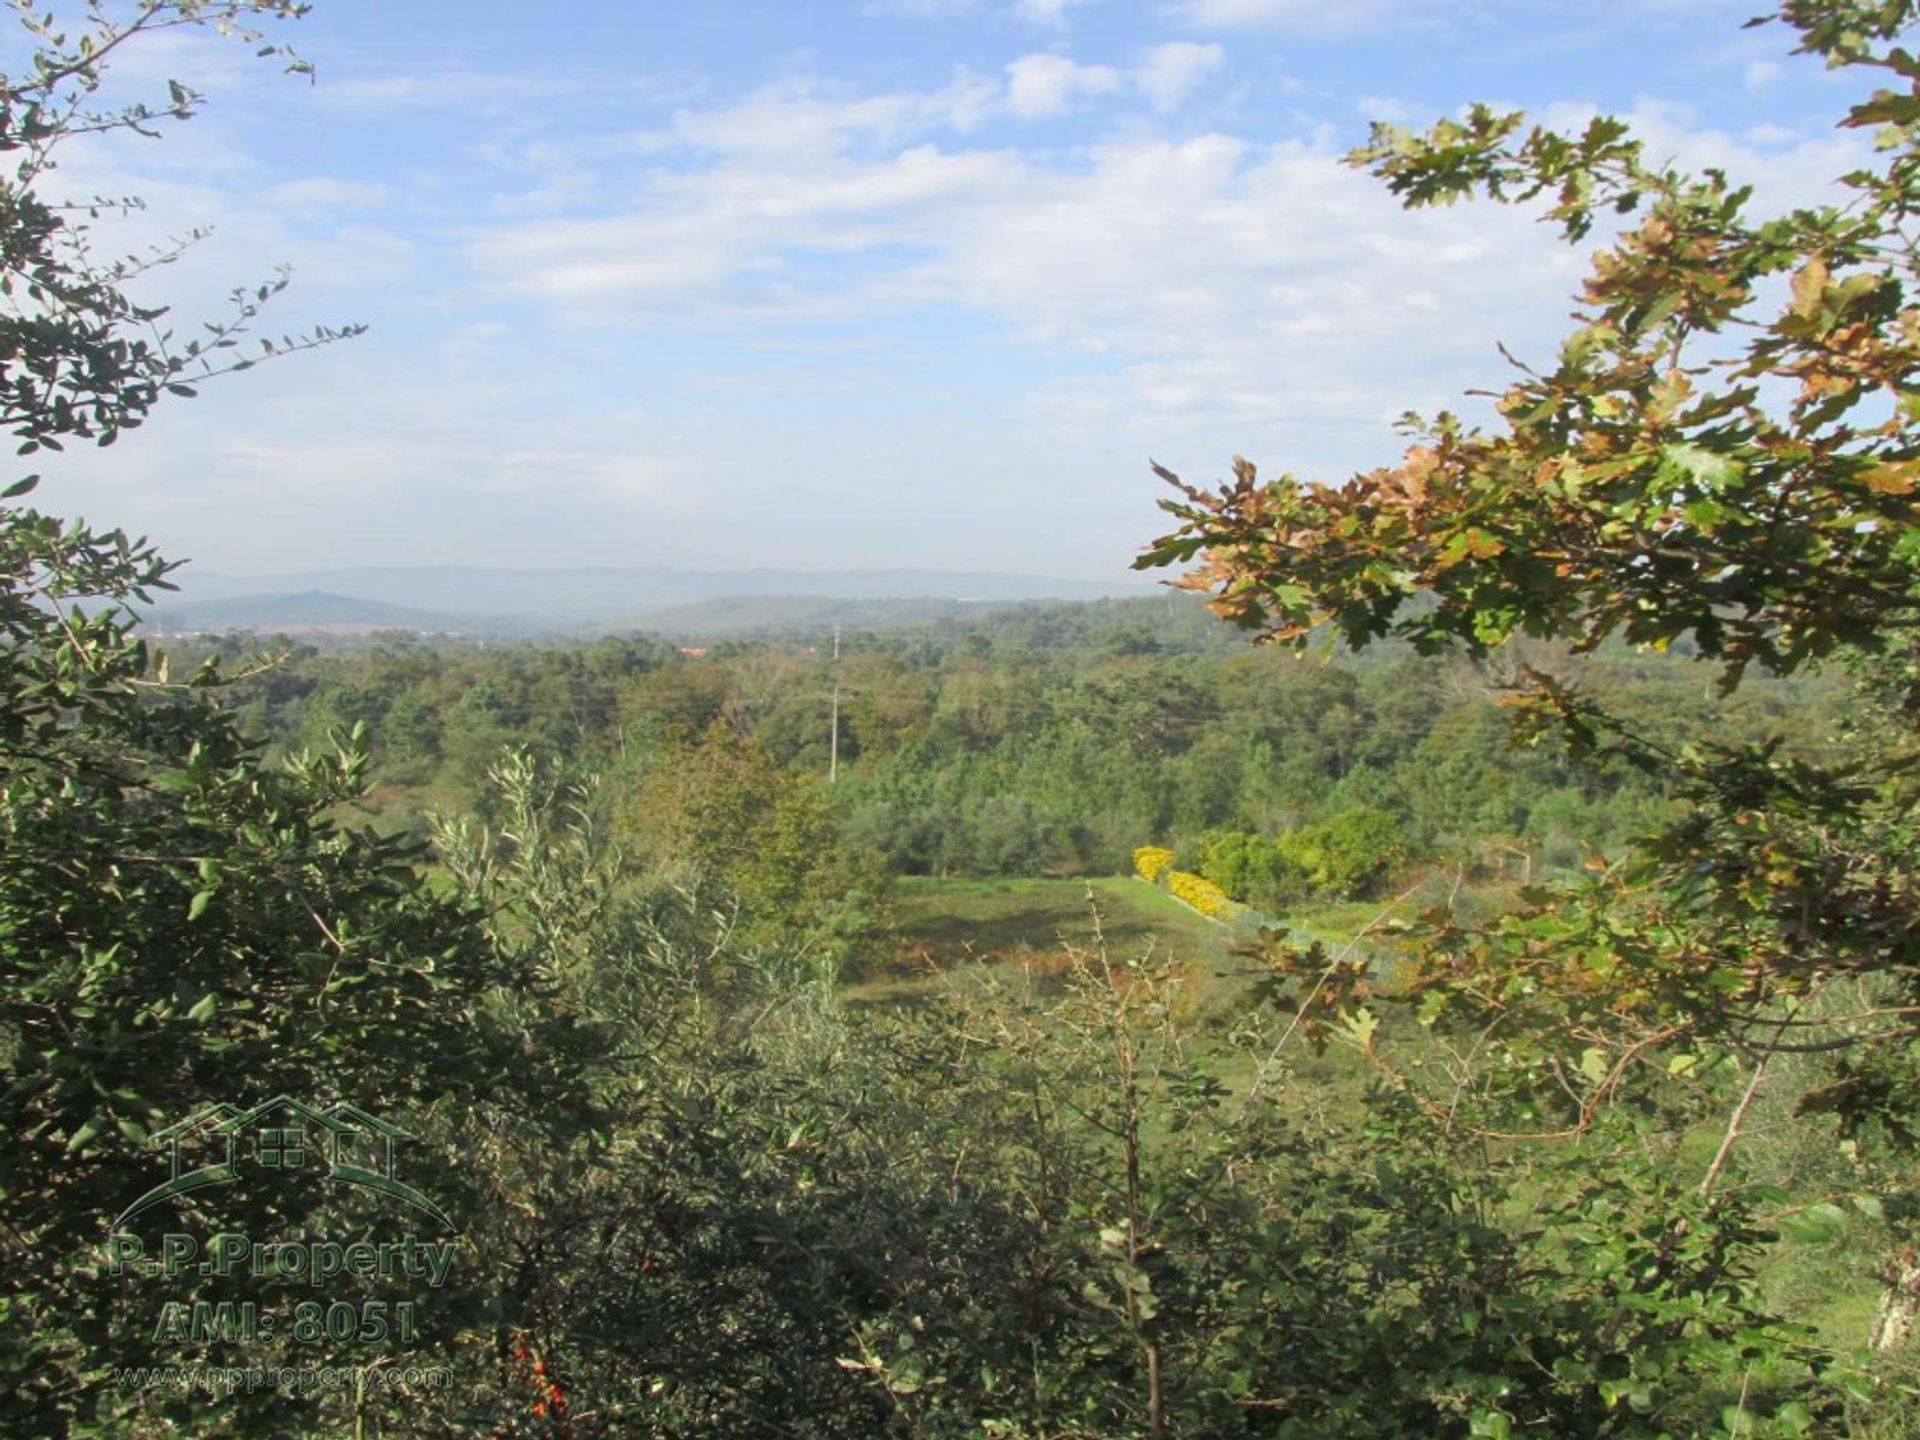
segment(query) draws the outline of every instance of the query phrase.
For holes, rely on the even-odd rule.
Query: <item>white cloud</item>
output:
[[[1147,52],[1135,73],[1136,82],[1156,112],[1168,113],[1178,109],[1201,82],[1223,67],[1225,50],[1218,44],[1204,44],[1192,42],[1173,42],[1155,47]]]
[[[1277,26],[1292,26],[1315,29],[1344,29],[1372,22],[1391,9],[1396,0],[1345,0],[1330,5],[1327,0],[1179,0],[1172,13],[1189,24],[1208,29],[1226,29]]]
[[[1057,28],[1064,25],[1067,11],[1087,2],[1087,0],[1014,0],[1014,14],[1019,18],[1033,24]]]
[[[869,0],[864,12],[873,15],[885,15],[924,19],[944,19],[971,13],[978,8],[980,0]]]
[[[477,240],[471,254],[476,268],[505,289],[554,301],[581,316],[620,307],[708,303],[733,280],[747,275],[760,283],[756,305],[792,303],[793,291],[781,279],[795,256],[875,249],[896,239],[896,215],[949,201],[958,194],[1006,182],[1014,162],[991,152],[949,154],[924,145],[872,163],[827,158],[808,170],[782,172],[778,157],[756,152],[706,172],[659,177],[646,207],[634,213],[591,220],[553,220],[498,229]]]
[[[1776,62],[1768,60],[1757,60],[1747,65],[1743,77],[1746,88],[1751,91],[1758,91],[1767,88],[1777,82],[1784,72],[1784,67]]]
[[[864,13],[922,19],[940,20],[975,14],[983,8],[985,0],[869,0]],[[1092,0],[1010,0],[1006,13],[1025,23],[1051,29],[1065,29],[1069,11]]]
[[[1623,117],[1645,145],[1647,158],[1656,163],[1673,163],[1686,170],[1722,169],[1735,183],[1751,183],[1755,190],[1754,213],[1771,213],[1798,207],[1836,201],[1835,178],[1871,162],[1871,140],[1855,132],[1828,132],[1809,138],[1796,137],[1789,145],[1780,127],[1760,127],[1743,138],[1722,130],[1700,127],[1690,106],[1644,98]],[[1583,124],[1595,114],[1591,106],[1547,106],[1540,119],[1561,130]]]
[[[616,84],[579,75],[520,73],[464,68],[430,68],[398,73],[359,71],[349,67],[338,72],[330,68],[315,84],[315,100],[324,107],[376,114],[416,110],[458,111],[468,115],[507,112],[532,104],[609,87],[634,96],[669,96],[685,89],[685,81],[640,75],[623,76]]]
[[[137,280],[132,288],[139,300],[169,305],[175,327],[184,332],[231,313],[234,286],[268,281],[283,263],[293,269],[297,287],[275,301],[261,327],[276,332],[300,330],[321,319],[340,322],[364,317],[338,311],[343,295],[363,304],[367,287],[405,276],[413,261],[415,236],[368,221],[394,194],[385,183],[337,176],[299,175],[270,184],[244,142],[245,115],[225,105],[169,133],[163,146],[138,146],[113,135],[84,136],[63,151],[55,193],[83,196],[138,196],[146,207],[123,214],[106,213],[94,226],[102,252],[143,255],[179,247],[179,237],[193,229],[202,237],[182,250],[178,260]]]
[[[1021,57],[1008,65],[1008,105],[1015,115],[1025,119],[1045,118],[1065,113],[1082,97],[1114,93],[1121,87],[1121,77],[1115,69],[1102,65],[1081,65],[1063,56],[1037,53]]]
[[[935,130],[967,131],[979,122],[1000,97],[998,85],[962,69],[941,90],[926,92],[884,92],[868,95],[847,94],[808,80],[795,80],[763,88],[734,105],[715,109],[677,111],[668,129],[630,137],[629,148],[664,155],[690,147],[726,155],[827,156],[857,144],[904,144]]]
[[[1523,211],[1487,205],[1406,212],[1372,180],[1341,165],[1333,144],[1268,143],[1215,132],[1178,142],[1136,134],[1080,151],[1045,155],[923,141],[885,153],[811,150],[805,162],[746,149],[703,171],[656,174],[620,214],[497,228],[475,240],[473,263],[497,287],[552,303],[564,317],[602,327],[648,326],[697,313],[709,326],[749,320],[757,337],[826,316],[882,318],[951,308],[998,324],[1000,341],[1075,360],[1037,389],[1024,422],[1061,444],[1098,445],[1100,453],[1212,456],[1203,446],[1264,448],[1310,470],[1333,471],[1393,452],[1391,418],[1404,409],[1460,406],[1462,392],[1502,380],[1496,340],[1531,360],[1551,357],[1584,262]],[[1634,117],[1656,158],[1719,165],[1758,184],[1764,206],[1801,204],[1859,159],[1857,137],[1757,144],[1688,126],[1679,112],[1647,102]],[[1045,110],[1076,91],[1071,78],[1027,99]],[[1578,124],[1587,112],[1559,106],[1543,119]]]
[[[333,177],[309,177],[272,186],[262,196],[271,205],[297,211],[365,210],[377,208],[385,204],[392,195],[392,187],[379,183],[349,181]]]
[[[1182,445],[1282,443],[1307,463],[1339,464],[1367,437],[1389,444],[1389,418],[1412,401],[1438,403],[1497,369],[1493,340],[1509,337],[1525,349],[1541,315],[1560,315],[1575,274],[1570,260],[1522,213],[1460,209],[1407,215],[1381,189],[1314,146],[1256,144],[1217,133],[1180,143],[1140,138],[1099,147],[1073,162],[921,146],[884,160],[833,159],[799,175],[751,157],[708,174],[661,179],[628,216],[504,228],[477,242],[474,262],[504,288],[552,302],[573,319],[643,324],[695,310],[712,323],[751,314],[757,331],[824,313],[898,314],[940,305],[995,319],[1008,340],[1093,361],[1094,370],[1042,386],[1024,423],[1078,439],[1099,431],[1132,454],[1176,454]],[[860,252],[863,279],[809,288],[807,255]]]
[[[1419,112],[1405,101],[1391,96],[1362,96],[1356,103],[1355,110],[1363,119],[1394,124],[1405,124],[1414,119]]]

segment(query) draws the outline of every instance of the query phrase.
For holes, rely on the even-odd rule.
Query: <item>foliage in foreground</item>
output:
[[[1824,755],[1790,754],[1781,737],[1675,746],[1550,666],[1519,665],[1510,697],[1522,733],[1668,777],[1682,809],[1623,857],[1582,881],[1539,887],[1519,910],[1480,924],[1441,911],[1428,917],[1402,997],[1457,1053],[1452,1073],[1420,1075],[1380,1047],[1365,974],[1325,954],[1277,947],[1276,970],[1299,980],[1314,1025],[1342,1023],[1436,1118],[1493,1132],[1582,1135],[1613,1105],[1718,1068],[1738,1071],[1720,1142],[1702,1162],[1702,1196],[1740,1176],[1743,1126],[1769,1084],[1797,1083],[1802,1111],[1836,1116],[1854,1166],[1831,1197],[1914,1223],[1913,1113],[1920,1098],[1920,894],[1913,885],[1920,545],[1920,274],[1904,229],[1920,200],[1920,63],[1904,45],[1917,18],[1912,4],[1795,0],[1778,11],[1800,50],[1886,85],[1841,122],[1876,134],[1877,157],[1839,180],[1846,202],[1752,219],[1750,193],[1716,171],[1693,176],[1651,164],[1623,124],[1605,117],[1562,135],[1481,106],[1420,136],[1381,126],[1354,158],[1413,206],[1481,197],[1539,205],[1572,243],[1617,226],[1594,255],[1575,328],[1550,366],[1522,371],[1499,399],[1494,428],[1409,417],[1418,438],[1403,460],[1336,486],[1262,480],[1246,460],[1216,493],[1164,476],[1180,493],[1165,506],[1180,523],[1140,563],[1203,562],[1186,580],[1236,623],[1286,642],[1327,624],[1361,647],[1390,637],[1427,652],[1456,647],[1481,655],[1525,637],[1592,651],[1612,638],[1656,650],[1687,643],[1735,690],[1753,673],[1842,663],[1863,680],[1867,696]],[[1906,1334],[1920,1305],[1920,1273],[1909,1250],[1889,1268],[1879,1338]]]

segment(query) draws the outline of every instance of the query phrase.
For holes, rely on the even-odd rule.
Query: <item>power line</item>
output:
[[[832,706],[831,711],[829,784],[837,783],[839,737],[840,690],[839,667],[841,644],[841,631],[837,623],[834,629]]]

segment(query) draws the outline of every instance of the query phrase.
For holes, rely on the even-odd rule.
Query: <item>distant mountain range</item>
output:
[[[160,633],[254,630],[289,633],[353,634],[385,629],[491,635],[647,629],[674,634],[713,634],[794,625],[897,623],[952,613],[969,604],[1136,596],[1153,593],[1152,582],[1117,583],[1012,574],[909,570],[792,571],[788,570],[690,571],[659,568],[590,567],[565,571],[458,567],[380,567],[243,577],[187,569],[177,573],[181,591],[161,597],[144,619]]]
[[[186,604],[168,603],[157,607],[145,617],[148,626],[164,633],[252,630],[292,633],[361,633],[382,628],[421,631],[460,630],[463,622],[440,612],[363,600],[322,591],[310,591],[294,594],[260,594]]]

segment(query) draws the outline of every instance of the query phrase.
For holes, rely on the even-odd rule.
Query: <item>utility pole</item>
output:
[[[832,706],[831,711],[829,784],[837,783],[840,695],[839,666],[841,639],[840,627],[836,624],[834,632]]]

